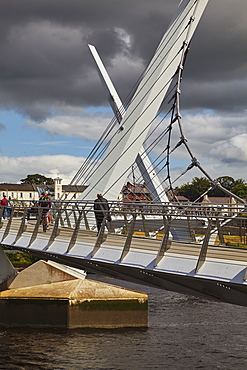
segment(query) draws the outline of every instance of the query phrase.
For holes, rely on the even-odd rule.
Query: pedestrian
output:
[[[45,219],[47,228],[51,220],[50,213],[51,203],[51,199],[49,195],[42,191],[41,196],[39,199],[39,205],[42,209],[42,218],[41,223],[43,219]]]
[[[9,197],[8,202],[7,213],[7,217],[10,218],[14,204],[10,196]]]
[[[5,194],[3,194],[3,197],[1,201],[1,206],[3,207],[3,211],[2,216],[4,220],[6,218],[7,210],[8,200]]]
[[[106,198],[105,199],[101,193],[98,193],[97,195],[97,199],[95,199],[94,204],[94,210],[97,227],[98,232],[99,234],[104,217],[105,215],[107,220],[107,221],[111,221],[111,217],[109,212],[110,210],[108,202]]]

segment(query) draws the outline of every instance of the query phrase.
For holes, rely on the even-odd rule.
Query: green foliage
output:
[[[38,259],[32,255],[20,252],[16,252],[12,253],[8,252],[5,252],[8,258],[13,265],[17,267],[18,266],[28,266],[37,261]]]
[[[24,184],[37,184],[48,185],[52,185],[54,184],[54,180],[51,178],[49,178],[40,174],[30,174],[32,175],[27,175],[27,177],[23,179],[19,180]]]
[[[241,198],[246,198],[247,196],[247,184],[245,183],[237,183],[234,185],[232,192],[237,195]],[[237,182],[239,180],[235,181]]]
[[[187,183],[181,186],[178,190],[179,194],[187,197],[190,201],[194,201],[200,197],[206,190],[208,190],[211,185],[210,181],[206,177],[197,178],[198,177],[193,178],[191,183]],[[223,176],[216,179],[220,184],[222,186],[229,191],[235,194],[241,198],[247,198],[247,183],[243,179],[239,179],[235,180],[229,176]],[[221,190],[215,188],[208,193],[209,196],[216,197],[225,197],[230,196]]]
[[[179,194],[184,196],[188,198],[190,201],[194,201],[202,195],[210,186],[210,182],[207,178],[203,177],[200,178],[196,177],[194,178],[193,178],[191,183],[187,183],[183,185],[179,188]]]

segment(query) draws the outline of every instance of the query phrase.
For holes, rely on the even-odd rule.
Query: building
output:
[[[210,197],[207,195],[205,195],[201,203],[202,205],[206,205],[210,206],[215,210],[220,210],[221,214],[225,215],[229,215],[229,211],[232,210],[232,213],[235,213],[237,208],[241,208],[243,207],[242,203],[238,202],[235,198],[231,197]]]
[[[149,191],[145,184],[136,184],[134,185],[129,182],[127,182],[127,184],[123,186],[122,191],[121,197],[123,201],[135,201],[137,200],[142,202],[151,201],[151,196]]]
[[[62,185],[62,179],[58,178],[54,180],[54,186],[47,185],[25,184],[0,183],[0,196],[1,198],[5,195],[15,200],[32,201],[37,201],[39,198],[42,191],[46,191],[56,200],[63,196],[63,199],[69,199],[67,200],[75,199],[85,190],[86,186],[80,185]]]

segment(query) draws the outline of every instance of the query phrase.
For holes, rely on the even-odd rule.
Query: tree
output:
[[[193,178],[191,183],[187,183],[183,185],[179,188],[179,194],[187,197],[190,201],[194,201],[202,195],[211,185],[210,181],[206,177],[197,178],[199,177]],[[243,179],[239,179],[235,180],[229,176],[224,176],[217,178],[217,180],[221,186],[233,193],[242,198],[246,198],[247,194],[247,183]],[[208,196],[219,197],[226,197],[230,196],[222,190],[216,188],[208,192]]]
[[[30,174],[32,175],[27,175],[27,177],[23,179],[19,180],[24,184],[37,184],[48,185],[52,185],[54,184],[54,180],[51,178],[49,178],[40,174]]]
[[[237,180],[236,181],[234,187],[232,190],[233,193],[237,195],[241,198],[246,198],[247,196],[247,184],[243,182],[238,182],[239,180],[243,180],[241,179]]]
[[[187,183],[183,185],[179,188],[179,194],[184,196],[188,198],[190,201],[194,201],[209,188],[211,184],[209,180],[207,178],[203,177],[200,178],[196,177],[194,178],[193,178],[191,183]]]

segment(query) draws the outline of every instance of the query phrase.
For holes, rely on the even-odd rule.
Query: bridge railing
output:
[[[68,251],[72,248],[82,233],[89,233],[94,240],[96,252],[105,241],[106,235],[117,234],[125,238],[123,245],[124,250],[123,257],[132,246],[133,238],[145,238],[160,240],[160,257],[168,250],[173,242],[192,243],[201,244],[204,250],[210,245],[235,246],[246,247],[247,241],[247,209],[242,205],[218,205],[186,204],[127,202],[109,202],[110,212],[108,212],[102,209],[102,223],[99,232],[97,229],[92,201],[53,201],[49,211],[51,219],[50,228],[46,233],[49,238],[47,249],[61,233],[69,239]],[[14,206],[0,207],[0,223],[1,243],[5,243],[7,236],[11,233],[15,233],[15,239],[13,245],[17,243],[22,234],[29,235],[29,247],[43,231],[40,225],[42,217],[42,207],[31,207],[26,201],[14,201]],[[109,213],[112,221],[109,221]]]

